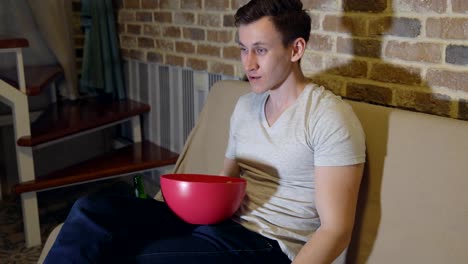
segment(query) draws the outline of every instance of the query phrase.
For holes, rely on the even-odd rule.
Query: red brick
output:
[[[202,1],[200,0],[181,0],[181,8],[183,9],[187,9],[194,10],[201,9],[202,7]]]
[[[336,76],[331,75],[327,75],[322,73],[321,74],[315,75],[310,77],[310,78],[313,82],[314,83],[327,89],[331,91],[335,94],[338,95],[343,96],[345,95],[344,88],[345,83],[341,79],[337,79]]]
[[[121,36],[120,39],[121,39],[121,43],[120,44],[122,48],[136,48],[137,46],[137,38],[133,36]]]
[[[447,39],[455,39],[464,40],[468,39],[468,18],[428,18],[426,25],[426,33],[428,37],[431,37]]]
[[[356,78],[366,78],[368,70],[368,65],[365,60],[361,60],[355,59],[351,60],[336,58],[328,58],[326,62],[327,73],[336,75],[349,77]]]
[[[147,36],[156,37],[160,36],[161,34],[161,30],[159,26],[160,25],[152,24],[144,24],[143,27],[143,34]]]
[[[126,32],[125,28],[125,24],[117,24],[117,30],[120,36],[120,34],[125,34]],[[82,35],[82,32],[75,32],[75,35]]]
[[[453,12],[458,13],[464,13],[464,14],[468,13],[468,1],[464,0],[451,0],[452,2],[452,8]]]
[[[380,58],[381,54],[382,44],[380,40],[376,39],[368,39],[352,38],[348,38],[338,37],[337,42],[337,52],[342,53],[348,54],[361,57]]]
[[[224,63],[220,62],[211,62],[210,65],[210,69],[209,67],[210,72],[217,73],[225,75],[233,76],[234,74],[234,66],[231,64]]]
[[[234,16],[231,14],[227,15],[224,15],[223,18],[223,26],[226,27],[235,27],[235,23]]]
[[[242,6],[248,3],[250,1],[248,0],[232,0],[231,3],[231,8],[232,10],[236,10]]]
[[[446,48],[446,57],[445,61],[448,63],[461,65],[468,66],[468,46],[452,45],[448,45]]]
[[[460,119],[464,120],[468,120],[468,100],[462,99],[459,100],[458,109],[458,113],[457,117]]]
[[[157,52],[152,52],[152,51],[147,53],[147,60],[148,62],[152,62],[163,63],[163,56],[162,54]]]
[[[396,106],[398,107],[416,111],[426,113],[433,114],[441,116],[450,116],[451,107],[451,103],[452,99],[446,95],[435,93],[415,91],[401,90],[397,90],[395,93],[395,98]]]
[[[228,47],[223,47],[223,58],[228,59],[239,60],[240,58],[240,50],[238,46],[226,46]]]
[[[138,47],[141,48],[154,48],[154,40],[151,38],[143,37],[139,37],[138,40]]]
[[[140,4],[140,0],[124,0],[124,7],[127,8],[134,9],[138,9],[142,6]]]
[[[234,35],[234,31],[226,30],[208,30],[207,33],[207,40],[211,42],[222,43],[228,43],[233,41],[234,40],[233,35]]]
[[[175,44],[175,48],[177,52],[186,53],[191,54],[195,52],[195,45],[189,42],[176,42]]]
[[[311,18],[311,30],[319,30],[320,28],[320,15],[316,14],[310,14],[309,12],[309,14]]]
[[[219,57],[221,51],[219,47],[207,44],[199,44],[197,47],[197,54],[204,55]]]
[[[343,6],[343,10],[346,12],[368,12],[379,13],[385,11],[387,8],[387,0],[342,0]]]
[[[175,14],[174,21],[176,24],[193,25],[195,22],[195,15],[194,13],[184,12],[176,12]]]
[[[170,65],[181,66],[179,67],[184,67],[184,57],[180,56],[172,55],[167,54],[169,55],[166,55],[166,63]]]
[[[141,32],[141,25],[129,24],[127,24],[127,29],[126,31],[127,33],[139,35]]]
[[[304,73],[308,75],[317,73],[323,70],[323,61],[322,56],[308,52],[306,52],[302,58],[301,61],[301,67],[304,72]]]
[[[173,51],[175,50],[175,46],[174,41],[170,40],[158,39],[156,41],[155,39],[155,44],[156,48],[157,48],[164,51]]]
[[[206,71],[208,68],[207,64],[208,65],[207,61],[193,58],[189,58],[188,57],[186,66],[195,70],[204,71]]]
[[[421,31],[421,21],[415,18],[393,17],[385,16],[387,17],[380,17],[376,19],[371,19],[369,22],[369,36],[396,35],[394,36],[409,37],[414,38],[420,35]]]
[[[394,0],[394,9],[399,11],[406,12],[414,12],[422,14],[430,12],[433,12],[441,14],[446,12],[447,8],[447,0],[422,0],[418,1],[412,0]]]
[[[171,12],[163,11],[156,11],[158,12],[154,12],[154,20],[155,22],[168,23],[172,23],[172,14]]]
[[[423,62],[442,63],[442,54],[443,48],[441,44],[431,43],[415,43],[395,41],[389,41],[385,49],[385,55],[390,58],[397,58],[402,60],[411,61]]]
[[[136,21],[136,13],[132,11],[124,10],[119,10],[118,15],[118,20],[120,23],[127,22],[132,22]]]
[[[166,37],[180,38],[181,36],[181,31],[179,27],[169,26],[167,27],[163,27],[162,30],[162,35]]]
[[[426,79],[429,85],[449,88],[455,90],[459,90],[463,91],[468,92],[468,70],[460,71],[453,71],[438,69],[430,69],[427,74]]]
[[[205,30],[200,28],[184,28],[183,31],[183,35],[185,39],[198,40],[205,40]]]
[[[141,22],[153,22],[153,16],[152,12],[136,12],[136,21]]]
[[[146,57],[146,53],[145,52],[140,50],[135,50],[134,49],[130,50],[130,52],[129,57],[133,59],[141,61],[145,61]]]
[[[229,0],[204,0],[204,9],[207,10],[213,10],[222,11],[229,10],[230,6],[229,4]]]
[[[180,4],[179,0],[158,0],[160,1],[159,6],[162,9],[168,9],[175,10],[180,8]]]
[[[337,4],[337,0],[304,0],[302,1],[303,5],[303,8],[306,9],[324,11],[337,11],[340,9]]]
[[[333,40],[331,36],[318,34],[311,34],[310,37],[308,44],[307,43],[308,48],[319,51],[331,51],[333,47]]]
[[[221,23],[222,18],[221,17],[219,14],[199,14],[198,17],[198,23],[200,26],[213,27],[221,27],[222,24]]]
[[[351,32],[355,36],[367,36],[366,25],[366,20],[362,17],[341,16],[331,15],[326,15],[323,21],[323,29],[326,31],[345,33]]]
[[[421,76],[421,70],[417,68],[413,67],[405,67],[393,65],[385,63],[376,63],[371,66],[370,79],[383,82],[400,84],[417,85],[421,84],[422,81]]]
[[[159,8],[159,0],[141,0],[141,5],[143,9],[155,9]]]
[[[373,103],[383,105],[390,105],[392,102],[393,90],[387,87],[366,84],[352,83],[348,83],[346,86],[346,97],[353,99]]]
[[[127,49],[122,49],[121,47],[120,52],[121,56],[125,58],[130,58],[130,51]]]

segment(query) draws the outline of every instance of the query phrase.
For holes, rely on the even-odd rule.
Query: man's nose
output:
[[[255,70],[258,68],[258,65],[256,57],[254,53],[253,52],[249,52],[246,56],[244,66],[246,71],[250,71]]]

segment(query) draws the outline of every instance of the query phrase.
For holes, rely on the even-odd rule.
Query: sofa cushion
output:
[[[350,102],[363,125],[366,134],[368,157],[364,179],[361,188],[360,205],[353,242],[349,254],[350,263],[467,263],[468,256],[468,199],[468,122],[464,121],[355,102]]]

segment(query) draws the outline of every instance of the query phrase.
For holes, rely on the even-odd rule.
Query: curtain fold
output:
[[[85,33],[85,38],[82,71],[80,83],[80,92],[84,93],[110,96],[114,100],[125,99],[125,94],[122,65],[120,55],[119,45],[113,6],[111,0],[82,0],[82,23]]]
[[[39,1],[35,0],[27,0],[36,24],[49,48],[55,56],[64,70],[66,82],[60,87],[59,87],[61,95],[75,100],[78,96],[76,62],[74,40],[74,34],[72,24],[72,5],[71,0],[43,0]]]

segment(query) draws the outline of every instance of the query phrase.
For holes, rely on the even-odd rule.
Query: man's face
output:
[[[241,25],[239,28],[239,42],[241,53],[241,59],[244,69],[252,88],[253,92],[257,93],[261,93],[269,90],[278,88],[284,82],[291,72],[293,63],[291,60],[292,52],[292,47],[285,48],[282,42],[282,38],[280,34],[276,29],[271,21],[266,16],[259,20],[247,25]]]

